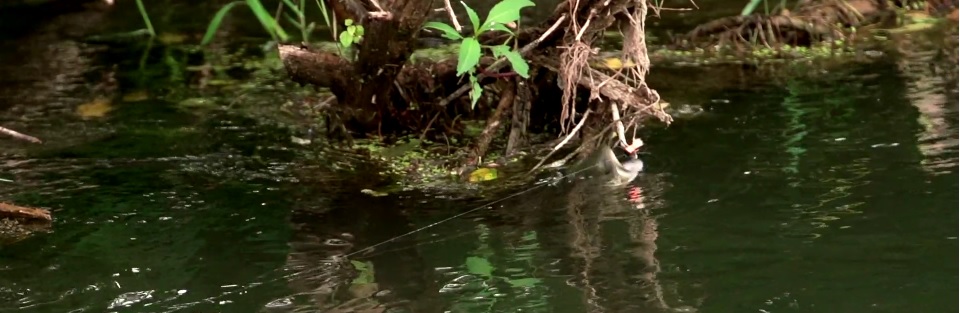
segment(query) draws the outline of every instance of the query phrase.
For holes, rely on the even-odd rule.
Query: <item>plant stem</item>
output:
[[[155,37],[156,35],[155,31],[152,25],[151,21],[143,3],[142,0],[136,0],[137,5],[139,11],[151,37]]]

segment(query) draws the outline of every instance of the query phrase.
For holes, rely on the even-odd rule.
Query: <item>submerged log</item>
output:
[[[49,211],[44,209],[19,206],[11,204],[0,202],[0,218],[10,218],[31,221],[41,221],[46,222],[53,221]]]

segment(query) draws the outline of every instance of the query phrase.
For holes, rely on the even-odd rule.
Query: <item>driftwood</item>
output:
[[[41,221],[46,222],[53,221],[49,211],[45,209],[25,207],[6,203],[0,202],[0,218],[9,218],[32,221]]]

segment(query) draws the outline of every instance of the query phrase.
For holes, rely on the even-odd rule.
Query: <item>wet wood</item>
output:
[[[45,209],[26,207],[0,202],[0,218],[10,218],[34,221],[42,221],[46,222],[53,221],[49,211]]]
[[[17,139],[23,140],[34,143],[40,144],[42,141],[35,137],[31,136],[0,126],[0,133],[8,135]]]

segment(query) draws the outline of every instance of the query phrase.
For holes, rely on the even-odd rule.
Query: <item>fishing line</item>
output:
[[[375,244],[347,254],[340,257],[348,258],[357,254],[370,251],[379,246],[392,242],[396,240],[436,226],[483,209],[504,201],[524,194],[550,184],[549,182],[544,182],[535,186],[504,197],[479,206],[470,210],[456,214],[452,216],[430,224],[408,232],[388,239]],[[600,164],[595,164],[585,168],[563,175],[553,181],[559,181],[568,177],[593,168]]]
[[[600,164],[595,164],[586,167],[536,185],[527,189],[518,192],[444,219],[383,241],[356,251],[345,255],[333,256],[331,264],[341,264],[350,257],[363,252],[368,252],[375,248],[416,233],[480,210],[504,201],[527,193],[554,182],[558,182],[569,177],[584,172],[597,166]],[[225,291],[218,295],[205,298],[201,300],[188,303],[174,305],[169,312],[179,311],[203,303],[216,303],[214,300],[242,292],[247,292],[251,289],[264,285],[267,283],[282,280],[290,280],[314,271],[321,271],[316,277],[332,277],[334,274],[327,272],[328,268],[310,268],[308,269],[295,271],[288,274],[282,274],[278,277],[261,280],[257,282],[244,285],[238,285],[239,290]],[[289,296],[295,296],[309,294],[309,292],[300,292]],[[258,276],[258,278],[265,278],[265,273]],[[174,299],[180,297],[178,296],[171,298]]]

